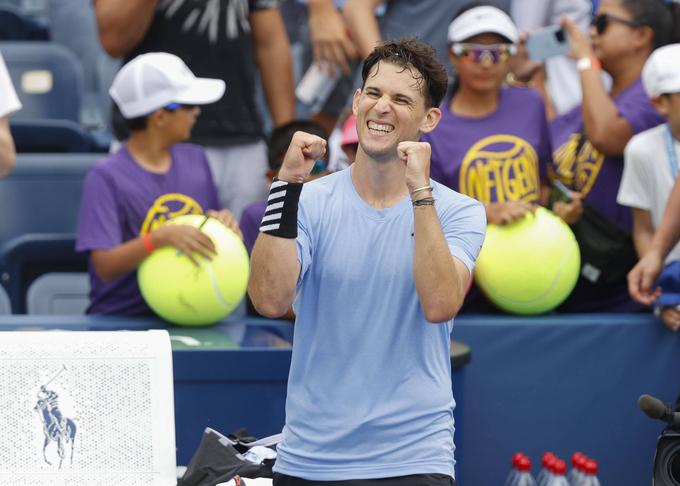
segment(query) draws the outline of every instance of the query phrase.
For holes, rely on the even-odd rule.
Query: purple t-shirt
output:
[[[208,163],[202,148],[191,144],[176,144],[171,149],[172,165],[166,173],[160,174],[147,171],[134,160],[125,146],[114,154],[96,163],[87,173],[81,201],[76,251],[107,250],[153,230],[170,218],[187,214],[200,214],[210,209],[217,210],[221,208]],[[90,260],[89,270],[91,286],[89,314],[139,315],[151,313],[138,288],[136,270],[108,283],[104,283],[98,278]]]
[[[586,140],[576,157],[574,153],[578,143],[583,122],[581,107],[579,106],[555,119],[551,125],[552,144],[554,148],[552,172],[566,185],[572,189],[582,191],[588,204],[628,230],[632,229],[632,214],[630,208],[618,204],[616,200],[624,166],[623,155],[615,156],[605,156],[599,152]],[[645,92],[641,80],[635,82],[613,99],[620,115],[627,120],[635,134],[663,123],[664,119],[654,109]]]
[[[244,240],[244,243],[249,254],[251,254],[253,247],[258,236],[262,219],[266,211],[267,201],[260,201],[251,204],[244,209],[240,222],[240,228],[242,232]]]
[[[477,199],[483,203],[518,200],[537,203],[540,195],[540,179],[546,176],[547,167],[551,160],[551,149],[548,126],[543,102],[539,94],[531,89],[515,87],[504,87],[500,92],[498,108],[494,113],[480,118],[469,118],[456,115],[449,109],[450,99],[446,99],[441,107],[442,117],[436,129],[422,137],[432,146],[431,178],[457,191]]]

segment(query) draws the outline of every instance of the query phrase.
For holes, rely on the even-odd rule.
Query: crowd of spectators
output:
[[[567,223],[586,232],[594,219],[611,228],[615,238],[607,265],[594,270],[587,265],[598,260],[597,248],[581,247],[585,263],[575,290],[557,312],[630,312],[651,311],[629,298],[626,279],[632,251],[643,257],[660,222],[677,170],[680,142],[680,85],[664,84],[659,79],[680,79],[680,4],[666,0],[589,0],[480,2],[465,0],[95,0],[90,6],[103,51],[124,65],[112,84],[112,155],[95,165],[88,174],[83,195],[77,249],[89,253],[92,290],[91,313],[149,313],[135,285],[134,270],[149,250],[165,244],[210,255],[211,245],[195,233],[164,235],[157,223],[175,212],[210,212],[238,231],[235,219],[240,219],[246,245],[251,248],[264,210],[268,187],[296,130],[313,133],[329,141],[329,154],[315,166],[314,178],[351,165],[358,141],[350,100],[360,81],[361,62],[382,39],[415,36],[434,46],[438,57],[449,73],[450,88],[441,106],[442,120],[436,129],[422,138],[432,146],[431,178],[484,203],[489,224],[510,224],[540,205],[549,207]],[[0,176],[11,171],[15,157],[7,116],[21,107],[0,56]],[[296,101],[295,87],[313,63],[334,81],[334,89],[326,101],[313,109]],[[558,23],[566,34],[568,53],[539,62],[530,57],[526,40],[537,30]],[[174,100],[159,95],[165,88],[179,92],[183,78],[221,82],[223,93]],[[474,286],[461,312],[498,312]],[[680,329],[680,313],[675,304],[659,307],[658,314],[672,330]],[[571,197],[556,197],[555,180],[567,186]],[[168,194],[183,194],[170,205],[164,202]],[[666,261],[680,259],[677,247]]]

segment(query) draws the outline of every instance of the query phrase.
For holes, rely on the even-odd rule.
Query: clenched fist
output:
[[[302,183],[310,173],[316,161],[324,156],[326,152],[326,140],[320,137],[301,131],[297,131],[293,136],[290,144],[283,161],[278,177],[281,180],[292,183]]]
[[[406,184],[410,193],[415,189],[430,185],[430,162],[431,148],[429,143],[425,142],[404,141],[398,144],[397,149],[399,157],[406,165]]]

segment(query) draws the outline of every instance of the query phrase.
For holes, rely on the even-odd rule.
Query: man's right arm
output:
[[[297,254],[297,243],[295,237],[286,237],[260,232],[253,249],[251,257],[251,269],[248,287],[248,292],[255,309],[262,315],[274,318],[283,316],[294,302],[298,280],[302,267]],[[316,160],[322,158],[326,150],[326,141],[316,136],[302,132],[295,132],[278,175],[280,181],[299,185],[310,172]],[[285,200],[281,209],[282,215],[279,219],[283,227],[286,216],[293,210],[289,205],[299,201]],[[294,226],[297,228],[297,219]]]
[[[100,42],[103,47],[109,55],[115,58],[124,56],[142,41],[153,19],[159,0],[95,0],[94,4]]]
[[[301,269],[301,265],[297,257],[296,239],[277,237],[264,233],[260,233],[253,248],[251,259],[251,273],[248,287],[248,291],[255,308],[259,313],[267,317],[276,318],[283,316],[290,308],[295,298],[297,281]]]

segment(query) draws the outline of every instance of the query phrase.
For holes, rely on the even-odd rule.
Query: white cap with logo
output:
[[[453,20],[448,29],[448,41],[451,43],[458,42],[462,42],[474,36],[485,33],[494,33],[506,38],[512,43],[516,43],[520,37],[517,28],[509,15],[508,15],[500,9],[492,6],[479,6],[466,11]]]
[[[172,54],[160,52],[141,54],[122,67],[115,77],[109,92],[124,117],[129,119],[147,115],[171,103],[198,105],[213,103],[223,96],[225,89],[225,83],[222,79],[202,78],[197,78],[180,58]]]
[[[642,79],[645,90],[650,97],[655,97],[665,94],[680,93],[680,44],[671,44],[659,48],[654,51],[647,60],[642,71]]]

